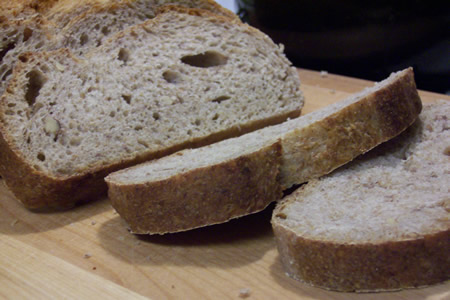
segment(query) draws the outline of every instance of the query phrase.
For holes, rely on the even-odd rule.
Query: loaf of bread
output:
[[[13,73],[13,77],[0,103],[0,171],[7,185],[28,208],[39,208],[45,206],[66,207],[80,201],[84,201],[106,192],[105,175],[112,171],[150,159],[163,156],[188,146],[200,146],[280,122],[299,115],[303,102],[298,75],[282,52],[282,48],[276,45],[263,33],[239,21],[192,9],[172,8],[152,19],[122,31],[103,45],[88,53],[84,59],[74,57],[68,49],[23,55]]]
[[[387,79],[347,99],[296,119],[202,148],[182,151],[170,156],[111,174],[106,178],[109,188],[109,197],[113,206],[129,226],[132,232],[142,234],[161,234],[180,231],[223,222],[264,209],[269,203],[280,198],[282,190],[327,173],[383,142],[397,135],[415,121],[421,109],[421,102],[416,89],[412,69],[407,69],[393,74]]]
[[[138,24],[156,15],[161,7],[170,4],[175,4],[179,6],[203,9],[233,19],[237,21],[237,16],[230,11],[222,7],[212,0],[128,0],[124,1],[112,0],[84,0],[80,1],[66,0],[24,0],[18,1],[0,0],[0,4],[3,9],[0,13],[0,96],[2,95],[11,76],[13,68],[22,53],[28,52],[56,50],[63,47],[71,49],[73,54],[81,56],[93,48],[100,46],[106,39],[129,26]]]
[[[274,210],[272,223],[282,263],[289,276],[315,286],[338,291],[386,291],[425,286],[450,279],[450,200],[449,196],[450,168],[450,101],[443,101],[425,106],[418,121],[410,128],[397,138],[382,145],[351,163],[325,177],[309,182],[281,201]]]

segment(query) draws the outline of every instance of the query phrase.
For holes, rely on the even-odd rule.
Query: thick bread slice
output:
[[[88,0],[78,1],[68,0],[24,1],[12,2],[8,0],[5,4],[5,10],[0,12],[0,95],[2,95],[11,77],[13,68],[21,54],[27,52],[56,50],[63,47],[71,49],[74,54],[82,56],[92,49],[101,45],[106,39],[129,26],[138,24],[156,15],[161,8],[169,4],[173,4],[183,7],[197,8],[210,11],[216,14],[228,17],[237,21],[238,17],[230,11],[222,7],[212,0],[128,0],[124,1],[112,0]]]
[[[299,116],[303,102],[297,73],[283,54],[281,49],[262,33],[240,22],[196,10],[176,11],[169,10],[142,24],[130,27],[87,55],[85,59],[77,59],[66,49],[48,53],[37,53],[24,56],[16,68],[8,90],[0,101],[1,171],[6,183],[26,206],[34,208],[45,206],[66,206],[89,199],[94,189],[101,193],[106,191],[106,185],[102,179],[105,173],[168,154],[185,147],[203,145],[283,121],[287,118]]]
[[[415,86],[412,69],[407,69],[392,75],[387,79],[366,90],[343,101],[296,119],[200,149],[186,150],[173,155],[109,175],[106,179],[109,187],[109,197],[113,206],[129,225],[131,230],[136,233],[160,234],[185,230],[221,222],[260,210],[276,199],[270,197],[258,199],[265,205],[253,206],[254,198],[239,197],[253,192],[255,196],[260,197],[259,189],[273,189],[273,192],[265,191],[266,195],[276,195],[280,190],[325,174],[381,143],[397,135],[414,122],[421,109],[421,102]],[[282,146],[280,159],[262,160],[259,168],[278,168],[280,172],[276,183],[268,184],[273,177],[271,171],[266,175],[270,177],[263,180],[258,170],[244,167],[236,168],[242,160],[257,160],[261,155],[262,145],[272,145],[278,143]],[[239,183],[244,183],[254,177],[262,181],[260,186],[247,186],[236,182],[235,178],[239,178]],[[218,170],[224,169],[227,175],[216,180]],[[228,199],[224,207],[220,206],[222,199]],[[276,166],[266,166],[267,163],[281,163]],[[222,212],[230,207],[228,214]],[[253,205],[252,211],[247,208]]]
[[[450,101],[443,101],[425,106],[419,120],[403,134],[329,175],[306,184],[278,204],[273,214],[272,221],[281,260],[289,276],[315,286],[338,291],[382,291],[424,286],[450,279],[450,200],[449,196],[450,168]]]

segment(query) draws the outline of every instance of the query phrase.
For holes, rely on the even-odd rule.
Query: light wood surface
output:
[[[136,299],[142,298],[165,299],[243,299],[243,289],[250,289],[249,299],[450,299],[450,282],[426,288],[376,294],[355,294],[331,292],[311,287],[288,278],[285,274],[280,263],[270,224],[272,206],[261,213],[235,220],[228,223],[183,233],[163,236],[134,236],[127,231],[124,223],[111,207],[105,198],[68,211],[48,213],[33,213],[23,208],[0,182],[0,299]],[[372,84],[368,81],[305,70],[299,70],[303,90],[307,101],[303,112],[307,113],[328,104],[339,100]],[[450,100],[448,96],[426,92],[421,92],[423,102],[429,102],[441,98]]]

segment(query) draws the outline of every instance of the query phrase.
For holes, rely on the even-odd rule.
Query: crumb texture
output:
[[[106,43],[87,54],[85,59],[77,59],[70,51],[63,49],[53,52],[36,54],[25,57],[11,85],[12,92],[3,98],[2,107],[4,135],[8,137],[11,147],[19,149],[24,160],[35,169],[54,176],[72,176],[90,170],[99,169],[114,163],[132,160],[188,143],[208,138],[215,134],[230,135],[232,130],[237,133],[243,128],[250,128],[275,120],[280,121],[293,113],[298,113],[303,103],[297,74],[279,48],[265,35],[243,24],[220,18],[194,15],[169,11],[147,22],[127,29]]]
[[[418,121],[403,134],[390,142],[386,143],[332,174],[310,183],[296,192],[280,205],[276,221],[289,228],[300,236],[309,239],[339,243],[377,243],[415,239],[449,229],[449,219],[450,203],[448,182],[450,182],[450,122],[448,118],[450,111],[449,102],[442,101],[438,104],[426,106]]]

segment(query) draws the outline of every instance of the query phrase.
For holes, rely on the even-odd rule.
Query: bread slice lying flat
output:
[[[112,174],[106,178],[109,188],[109,197],[113,206],[128,224],[132,232],[143,234],[158,234],[181,231],[227,221],[231,219],[262,210],[271,202],[280,198],[280,191],[296,183],[298,184],[327,173],[364,152],[397,135],[414,122],[421,109],[421,102],[415,86],[412,68],[391,75],[388,79],[364,91],[336,104],[293,120],[202,148],[182,151],[170,156]]]
[[[443,101],[425,106],[419,120],[399,137],[382,145],[360,158],[329,175],[306,184],[278,204],[273,214],[272,221],[281,260],[289,276],[316,286],[337,291],[381,291],[424,286],[450,279],[450,200],[449,196],[450,168],[450,101]]]
[[[74,55],[84,56],[88,51],[101,45],[108,38],[129,26],[138,24],[148,19],[155,17],[161,7],[169,4],[202,9],[237,20],[237,16],[230,11],[222,7],[212,0],[128,0],[124,1],[110,0],[88,0],[76,1],[70,0],[48,1],[8,1],[1,0],[0,5],[4,10],[0,11],[0,62],[0,95],[2,95],[11,77],[13,68],[23,52],[46,51],[62,48],[69,48]]]
[[[84,201],[107,191],[103,177],[109,172],[170,153],[188,146],[208,144],[228,137],[235,136],[300,115],[303,102],[298,75],[282,52],[265,34],[240,22],[202,12],[201,10],[174,11],[169,10],[148,21],[125,30],[81,59],[75,57],[66,49],[49,52],[31,54],[24,56],[13,73],[13,78],[0,103],[1,167],[0,171],[6,183],[22,203],[31,208],[46,206],[69,206],[78,201]]]

